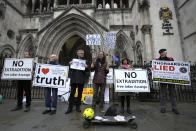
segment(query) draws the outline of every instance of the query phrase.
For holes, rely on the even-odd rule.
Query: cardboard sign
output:
[[[73,59],[72,62],[71,66],[69,67],[72,69],[81,70],[85,70],[85,68],[86,60],[77,59]]]
[[[150,92],[149,82],[148,80],[147,71],[145,70],[131,70],[119,69],[115,69],[115,78],[114,82],[115,86],[115,92]]]
[[[86,45],[101,45],[101,35],[99,34],[87,34],[86,37]]]
[[[1,79],[12,80],[31,80],[32,78],[33,63],[33,59],[31,58],[18,59],[14,58],[6,58],[4,62],[4,66],[2,74]]]
[[[36,67],[33,83],[33,86],[47,87],[56,88],[64,87],[65,89],[66,85],[66,80],[68,76],[69,67],[67,66],[54,65],[46,64],[37,64]]]
[[[190,64],[189,62],[185,62],[169,61],[159,61],[153,60],[152,63],[152,69],[153,69],[152,73],[152,77],[153,81],[157,81],[161,83],[179,84],[182,85],[189,85],[191,84],[190,75]]]

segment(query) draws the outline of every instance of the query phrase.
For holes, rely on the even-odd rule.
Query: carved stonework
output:
[[[150,34],[151,32],[152,25],[143,25],[141,29],[142,33],[146,34]]]
[[[4,19],[5,17],[6,4],[5,1],[1,0],[0,1],[0,19]]]

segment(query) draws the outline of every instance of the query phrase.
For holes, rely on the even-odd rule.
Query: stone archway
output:
[[[19,58],[23,57],[25,51],[28,51],[30,53],[31,57],[35,57],[36,52],[35,47],[35,40],[32,34],[28,34],[28,35],[24,37],[24,38],[20,43],[18,47],[18,56]]]
[[[59,63],[62,65],[66,65],[68,66],[70,61],[74,58],[76,57],[77,51],[79,49],[80,49],[84,50],[85,54],[84,56],[86,60],[90,63],[91,63],[92,59],[92,57],[90,47],[85,44],[85,40],[79,36],[77,35],[70,37],[65,43],[61,49],[60,53],[59,54]]]
[[[100,25],[91,19],[78,14],[74,14],[72,13],[60,18],[56,19],[48,28],[45,32],[41,30],[39,35],[41,35],[42,32],[43,34],[43,36],[39,44],[38,53],[38,57],[47,58],[52,54],[56,54],[59,55],[62,48],[66,41],[70,38],[77,35],[78,36],[85,40],[87,34],[101,34],[103,41],[103,32],[108,30],[101,29],[104,27],[100,27]],[[98,53],[99,49],[96,47],[91,47],[92,50],[96,50]]]
[[[127,57],[130,61],[134,61],[135,60],[134,55],[133,47],[133,43],[132,39],[127,36],[126,33],[121,30],[117,33],[117,36],[115,49],[114,51],[117,56],[121,59],[125,57]]]
[[[0,49],[0,56],[6,58],[10,58],[15,57],[15,51],[13,47],[9,45],[3,45],[5,46],[1,46]]]

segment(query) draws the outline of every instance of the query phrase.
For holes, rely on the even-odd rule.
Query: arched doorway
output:
[[[62,47],[60,52],[59,55],[59,63],[62,65],[69,65],[69,63],[72,59],[76,57],[77,51],[79,49],[83,49],[85,53],[85,56],[84,56],[87,61],[90,62],[92,61],[92,56],[90,52],[90,47],[85,44],[85,40],[79,36],[77,35],[73,35],[75,36],[70,37],[65,43]]]

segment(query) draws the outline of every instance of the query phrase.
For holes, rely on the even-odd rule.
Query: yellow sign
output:
[[[92,96],[93,96],[93,88],[84,88],[83,91],[81,101],[83,102],[85,98],[87,95]],[[74,97],[78,97],[78,89],[77,87],[75,95],[74,96]]]

